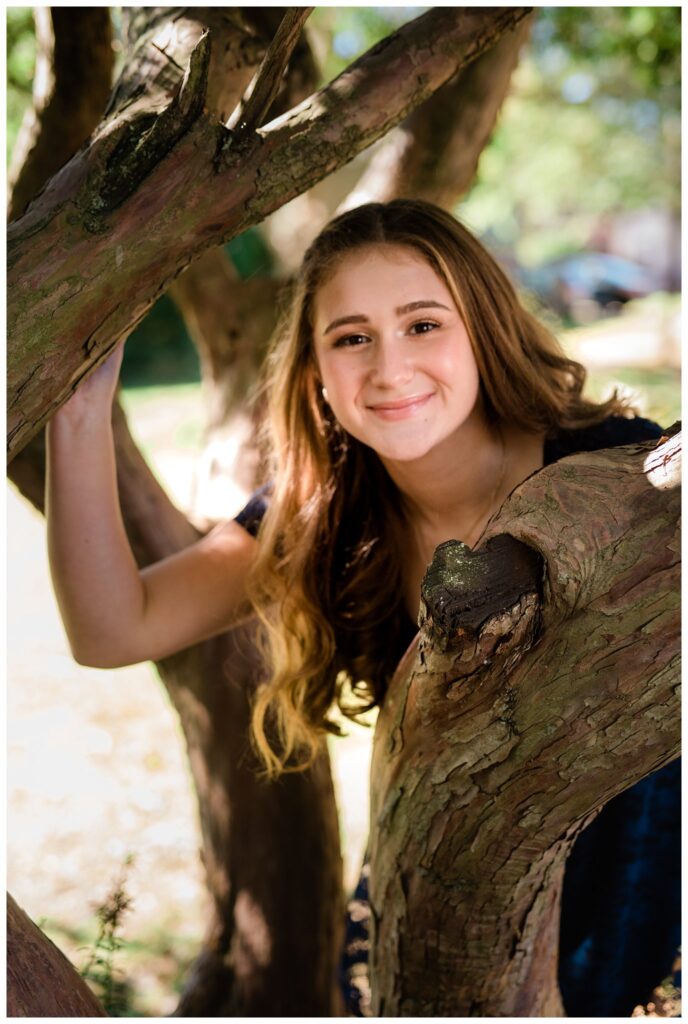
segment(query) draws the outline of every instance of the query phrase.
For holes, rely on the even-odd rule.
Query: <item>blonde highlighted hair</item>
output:
[[[326,731],[339,731],[330,714],[336,705],[351,718],[379,703],[409,637],[410,622],[404,608],[400,558],[404,526],[398,492],[374,451],[344,433],[321,396],[313,345],[314,295],[342,258],[360,247],[389,244],[407,246],[423,256],[446,283],[467,328],[480,374],[482,394],[487,417],[547,436],[597,423],[612,413],[627,415],[629,410],[617,396],[597,405],[582,396],[586,373],[581,365],[565,357],[552,333],[523,307],[507,277],[481,243],[449,213],[424,201],[400,199],[384,204],[370,203],[334,218],[307,250],[293,296],[289,317],[276,335],[266,366],[268,459],[273,494],[259,532],[259,551],[250,586],[252,602],[265,628],[272,679],[258,691],[253,717],[253,740],[269,775],[310,765],[319,750]]]

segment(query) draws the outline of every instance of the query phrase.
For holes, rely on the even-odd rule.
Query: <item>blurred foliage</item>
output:
[[[666,104],[677,104],[679,99],[680,75],[681,16],[679,7],[621,7],[601,6],[594,9],[569,7],[542,8],[535,28],[533,41],[536,60],[541,64],[553,61],[562,73],[562,83],[572,72],[571,59],[579,63],[579,69],[592,73],[604,91],[627,101],[648,94]]]
[[[134,858],[130,854],[125,860],[122,875],[104,901],[96,909],[98,931],[86,962],[79,972],[95,993],[108,1016],[120,1017],[135,1016],[130,1008],[131,990],[115,963],[117,953],[123,948],[124,942],[120,935],[123,919],[131,905],[132,901],[125,888],[126,872]]]
[[[456,212],[479,234],[488,233],[498,244],[510,248],[522,264],[531,265],[583,248],[599,215],[652,206],[678,211],[680,199],[680,9],[676,7],[608,7],[564,8],[541,8],[532,32],[531,44],[514,74],[511,94],[504,106],[496,131],[483,154],[475,184]]]
[[[9,163],[24,112],[31,99],[35,57],[35,40],[33,15],[31,7],[19,8],[9,6],[6,10],[7,55],[7,84],[6,101],[7,107],[6,158]]]
[[[256,228],[249,228],[247,231],[233,239],[225,246],[225,250],[232,261],[240,276],[245,279],[253,274],[270,275],[276,270],[273,254],[260,230]]]
[[[169,914],[157,928],[146,927],[130,939],[120,938],[117,951],[118,973],[116,980],[118,1001],[109,1015],[118,1017],[153,1018],[169,1015],[173,1010],[173,1004],[181,994],[202,940],[200,935],[184,934],[182,922],[173,914]],[[44,917],[38,923],[40,928],[65,954],[72,963],[78,963],[83,956],[84,947],[95,947],[102,927],[99,915],[86,918],[78,927],[69,927],[58,921]],[[96,996],[101,997],[100,986],[94,986]]]

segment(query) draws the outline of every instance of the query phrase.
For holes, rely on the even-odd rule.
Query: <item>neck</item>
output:
[[[503,489],[507,476],[507,441],[501,429],[487,424],[481,411],[477,411],[449,440],[421,458],[410,462],[383,460],[386,468],[404,498],[407,519],[414,532],[427,535],[434,542],[439,534],[457,535],[457,529],[468,535],[459,537],[470,545],[475,539],[473,525],[481,528],[503,499]]]

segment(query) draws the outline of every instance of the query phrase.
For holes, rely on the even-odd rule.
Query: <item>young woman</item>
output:
[[[103,667],[159,658],[223,631],[253,610],[265,624],[273,677],[256,701],[253,738],[270,774],[309,763],[317,750],[336,704],[349,716],[381,702],[391,674],[415,630],[421,577],[436,545],[453,537],[475,546],[488,521],[515,487],[544,465],[569,453],[659,437],[659,426],[634,417],[620,398],[597,404],[582,396],[585,370],[562,354],[550,332],[523,308],[506,277],[478,241],[449,214],[423,201],[402,200],[364,206],[336,218],[307,250],[288,321],[278,335],[268,365],[269,479],[240,515],[188,549],[140,572],[129,549],[118,507],[108,406],[115,389],[121,351],[96,372],[55,416],[49,427],[48,523],[50,557],[58,600],[76,659]],[[599,914],[576,932],[563,996],[591,983],[579,950],[602,950],[611,925]],[[676,939],[663,918],[651,947],[670,963]],[[576,876],[578,910],[595,872]],[[266,738],[266,715],[276,722],[280,745],[274,750]],[[629,996],[633,965],[618,986]],[[634,877],[653,866],[633,864]],[[606,1013],[598,1003],[581,1012]],[[605,841],[603,814],[595,825]],[[632,949],[622,963],[636,965]]]

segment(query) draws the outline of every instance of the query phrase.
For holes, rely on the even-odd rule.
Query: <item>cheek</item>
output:
[[[446,347],[440,356],[440,361],[444,378],[463,393],[469,394],[478,391],[480,384],[480,377],[478,367],[470,343],[467,338],[459,344],[454,343]]]
[[[357,383],[355,369],[344,361],[331,356],[320,360],[320,375],[322,384],[327,390],[331,405],[333,401],[338,403],[345,402],[355,394]]]

